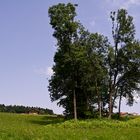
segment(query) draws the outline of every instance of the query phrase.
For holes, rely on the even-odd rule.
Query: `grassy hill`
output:
[[[56,116],[34,115],[15,114],[5,113],[0,113],[0,140],[140,140],[140,117],[135,118],[121,121],[104,119],[101,120],[97,119],[88,120],[84,121],[82,120],[75,122],[72,120],[66,121],[62,118],[57,118]]]

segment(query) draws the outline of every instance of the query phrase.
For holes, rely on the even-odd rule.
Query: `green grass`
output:
[[[65,122],[63,118],[58,118],[54,116],[42,116],[24,115],[14,114],[0,113],[0,140],[140,140],[140,117],[122,121],[103,119],[101,120],[97,119],[85,120],[87,121],[82,120],[75,122],[72,120],[66,121]]]

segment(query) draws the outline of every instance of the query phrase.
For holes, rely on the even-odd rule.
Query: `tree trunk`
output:
[[[111,119],[112,115],[112,98],[113,92],[112,87],[112,83],[110,83],[110,87],[109,100],[109,114],[108,118]]]
[[[98,99],[98,105],[99,117],[100,119],[102,117],[102,113],[101,104],[101,97],[100,97],[97,83],[97,79],[96,82],[96,92]]]
[[[99,110],[99,117],[102,118],[102,103],[100,99],[99,105],[100,103]]]
[[[114,106],[116,98],[117,98],[118,89],[118,85],[117,88],[115,90],[114,97],[112,101],[112,106]]]
[[[86,99],[86,110],[89,111],[89,100],[87,96]]]
[[[120,118],[121,114],[120,115],[121,111],[121,106],[122,94],[120,94],[119,103],[118,114],[118,118]]]
[[[112,92],[110,93],[109,106],[109,114],[108,118],[111,119],[112,115]]]
[[[75,89],[74,88],[73,98],[74,110],[74,118],[76,122],[77,120],[77,112],[76,99]]]

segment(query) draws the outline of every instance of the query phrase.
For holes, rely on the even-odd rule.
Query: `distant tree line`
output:
[[[53,69],[54,73],[49,81],[49,86],[50,96],[52,101],[58,101],[58,105],[63,106],[64,110],[65,108],[64,114],[68,116],[76,118],[74,119],[87,117],[96,115],[97,113],[99,117],[106,115],[111,118],[114,108],[118,107],[118,114],[120,114],[121,108],[121,102],[124,97],[127,101],[127,105],[133,105],[135,98],[139,93],[140,89],[140,44],[139,40],[135,39],[135,27],[133,23],[133,17],[129,15],[125,9],[120,9],[116,12],[111,12],[110,17],[112,24],[112,40],[110,43],[108,38],[98,33],[91,33],[87,30],[84,27],[80,22],[81,21],[75,19],[76,15],[76,6],[70,3],[66,4],[60,3],[49,8],[50,23],[54,31],[53,35],[57,41],[57,50],[54,56],[54,64]]]
[[[0,104],[0,112],[16,113],[24,113],[28,114],[31,113],[44,114],[48,114],[52,115],[53,113],[53,111],[49,109],[46,108],[46,109],[38,107],[29,107],[14,105],[13,106],[11,105],[5,106],[4,104]]]

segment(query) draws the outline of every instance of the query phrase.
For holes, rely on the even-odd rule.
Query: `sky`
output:
[[[140,38],[140,0],[68,0],[5,0],[0,0],[0,104],[11,105],[20,105],[40,107],[52,109],[56,113],[62,113],[63,108],[57,106],[56,102],[52,103],[49,96],[48,88],[48,80],[53,73],[51,68],[53,64],[53,57],[55,53],[56,49],[56,40],[52,37],[53,31],[49,23],[48,10],[50,6],[60,3],[66,3],[70,2],[78,5],[77,10],[76,8],[77,15],[76,19],[80,20],[81,23],[91,32],[98,32],[107,36],[108,36],[111,41],[111,22],[109,18],[109,13],[118,9],[123,8],[127,9],[129,14],[134,17],[134,22],[136,29],[136,38]],[[140,113],[140,100],[136,99],[138,103],[131,107],[125,106],[126,102],[123,100],[122,111],[135,112]]]

